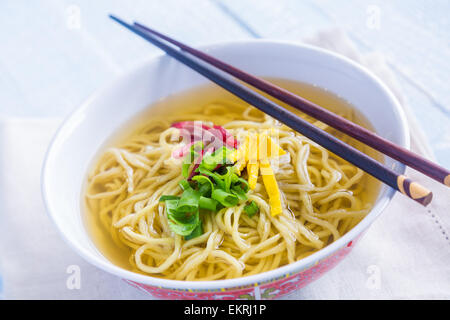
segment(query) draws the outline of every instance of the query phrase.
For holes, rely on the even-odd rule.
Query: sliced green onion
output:
[[[238,186],[233,186],[231,192],[234,194],[239,198],[239,201],[244,201],[248,199],[246,195],[246,193],[242,188]]]
[[[191,165],[194,161],[199,155],[199,153],[195,151],[197,150],[201,150],[205,147],[202,141],[199,141],[191,145],[189,153],[186,155],[183,161],[182,168],[182,173],[183,177],[188,178],[189,176],[189,170],[191,166]]]
[[[236,205],[241,201],[247,201],[246,193],[249,189],[248,182],[238,176],[234,167],[224,165],[228,164],[229,154],[234,150],[223,147],[210,154],[205,154],[200,164],[196,170],[200,174],[193,177],[191,183],[186,179],[184,179],[178,183],[183,190],[182,196],[166,195],[161,196],[159,200],[165,203],[169,226],[174,233],[184,236],[187,241],[203,234],[203,228],[202,223],[199,217],[201,210],[216,212],[226,207],[232,207]],[[184,159],[182,165],[182,173],[184,177],[188,178],[192,167],[192,161],[199,156],[198,151],[204,149],[203,142],[196,142],[190,148],[189,153]],[[249,205],[245,206],[247,214],[253,215],[259,210],[256,205],[256,212],[251,202],[252,207]],[[218,166],[220,170],[215,170]]]
[[[224,189],[226,187],[224,182],[219,175],[206,169],[199,167],[199,172],[212,178],[219,188]]]
[[[185,213],[197,211],[199,206],[200,194],[199,192],[191,188],[189,188],[184,191],[179,201],[178,202],[177,211]]]
[[[227,192],[221,189],[215,189],[212,193],[212,198],[216,200],[220,203],[226,207],[231,207],[236,205],[239,201],[238,197],[235,195]]]
[[[186,179],[184,179],[180,181],[179,184],[182,189],[185,190],[191,189],[191,187],[189,183]]]
[[[225,190],[228,192],[230,192],[231,184],[231,175],[230,175],[226,177],[224,181],[225,183]]]
[[[210,171],[214,170],[218,165],[224,165],[228,163],[228,159],[229,155],[232,151],[232,150],[225,147],[221,147],[221,148],[210,154],[205,155],[202,160],[200,167]]]
[[[184,236],[190,235],[197,226],[199,222],[199,215],[198,211],[194,212],[195,213],[188,214],[178,211],[178,205],[180,200],[165,200],[169,226],[172,231],[177,234]]]
[[[200,220],[198,224],[194,230],[193,229],[192,233],[184,237],[186,241],[197,237],[203,234],[202,221]]]
[[[218,203],[216,208],[216,212],[220,211],[222,209],[226,207],[224,206],[220,203]]]
[[[199,213],[197,212],[187,216],[186,216],[182,219],[178,219],[176,220],[172,218],[172,216],[168,215],[169,219],[168,221],[170,229],[175,233],[182,236],[189,236],[194,231],[198,224],[199,220]]]
[[[206,184],[201,184],[198,189],[199,193],[200,191],[201,196],[210,197],[212,192],[211,187],[210,185]]]
[[[221,167],[223,173],[223,169],[227,170],[226,171],[226,172],[222,174],[216,173],[220,178],[224,180],[228,177],[235,173],[235,168],[231,166],[223,166],[225,167]]]
[[[227,167],[226,168],[226,173],[222,174],[223,175],[216,173],[218,177],[219,177],[223,180],[225,188],[224,186],[224,189],[225,191],[230,192],[230,188],[232,183],[233,177],[233,175],[235,175],[234,171],[235,171],[234,167],[229,166]]]
[[[215,169],[216,168],[218,164],[222,164],[223,162],[222,155],[220,154],[216,154],[216,152],[212,153],[205,154],[200,165],[201,167],[211,171]]]
[[[249,187],[248,181],[236,175],[233,177],[234,181],[232,181],[233,186],[238,186],[246,193],[248,192],[250,188]]]
[[[164,195],[160,197],[159,202],[163,202],[167,200],[179,200],[180,198],[179,196],[169,195]]]
[[[210,196],[213,190],[214,190],[214,186],[212,182],[208,177],[201,175],[197,175],[192,178],[192,180],[197,182],[199,185],[199,191],[203,196],[208,195]]]
[[[182,173],[183,177],[188,178],[189,176],[189,169],[191,165],[190,163],[183,163],[182,166]]]
[[[199,200],[199,208],[208,210],[212,211],[216,211],[216,208],[218,203],[216,200],[209,198],[201,196]]]
[[[215,159],[215,157],[210,154],[209,154],[205,156],[204,156],[200,165],[199,168],[201,167],[202,168],[210,171],[214,170],[217,166],[217,159]]]
[[[259,210],[259,208],[255,201],[252,201],[244,207],[244,211],[249,217],[253,217]]]
[[[167,200],[165,201],[166,205],[166,210],[167,208],[168,215],[175,214],[176,214],[176,210],[178,205],[179,200],[175,199],[171,199],[173,200]]]

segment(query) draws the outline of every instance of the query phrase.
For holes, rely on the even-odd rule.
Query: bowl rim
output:
[[[309,256],[293,263],[268,271],[254,275],[224,280],[194,281],[175,280],[158,278],[133,272],[116,265],[107,259],[103,260],[99,258],[73,241],[63,233],[54,217],[57,213],[52,208],[48,186],[48,182],[52,170],[49,165],[50,160],[57,151],[58,144],[62,142],[63,132],[97,97],[101,96],[125,78],[150,64],[155,63],[167,55],[163,52],[138,63],[93,92],[83,103],[74,109],[62,123],[54,135],[45,156],[41,174],[41,192],[48,216],[53,222],[64,241],[80,256],[89,263],[107,272],[119,277],[146,285],[154,286],[162,289],[192,291],[219,290],[242,288],[275,281],[288,275],[292,276],[311,267],[316,263],[333,254],[363,233],[382,212],[386,207],[396,192],[391,187],[387,187],[384,195],[378,199],[369,213],[353,228],[337,240]],[[406,148],[410,148],[410,139],[407,119],[403,109],[397,99],[388,87],[375,75],[365,67],[337,53],[312,45],[294,41],[267,39],[241,39],[243,40],[221,41],[199,46],[197,48],[206,52],[224,49],[231,46],[261,45],[266,46],[282,46],[310,51],[324,56],[328,59],[334,59],[365,76],[369,78],[385,93],[393,108],[397,113],[400,121],[398,125],[401,129],[400,145]],[[397,162],[397,172],[405,173],[406,167],[401,163]]]

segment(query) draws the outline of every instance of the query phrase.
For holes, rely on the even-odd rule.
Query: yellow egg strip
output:
[[[270,137],[267,137],[267,143],[268,157],[271,158],[275,158],[286,154],[286,151],[285,151],[279,147],[279,145],[274,142],[273,141]]]
[[[264,186],[269,197],[269,203],[271,210],[271,215],[276,216],[282,212],[281,197],[279,188],[273,171],[270,164],[269,160],[280,156],[286,154],[286,152],[268,136],[267,131],[259,134],[249,133],[246,137],[245,142],[241,144],[241,145],[235,154],[233,154],[233,158],[236,162],[235,167],[238,174],[247,166],[248,181],[250,189],[254,190],[256,186],[259,171],[261,171]]]
[[[246,160],[250,162],[251,163],[255,163],[258,159],[258,135],[254,133],[249,133],[251,134],[247,135],[246,142],[247,147],[246,148]]]
[[[256,163],[248,163],[247,168],[248,177],[248,181],[250,189],[255,189],[257,181],[259,168],[259,162],[254,162]]]
[[[269,155],[270,149],[268,151],[268,139],[269,139],[266,133],[264,132],[258,135],[258,147],[257,154],[258,160],[267,160]]]
[[[239,176],[241,172],[246,166],[247,162],[246,157],[247,159],[247,151],[248,141],[248,137],[247,137],[244,143],[241,144],[236,153],[236,162],[235,167],[238,175],[239,173]]]
[[[269,202],[272,216],[276,216],[282,212],[281,200],[279,188],[272,169],[268,161],[261,161],[260,166],[261,173],[266,191],[269,197]]]

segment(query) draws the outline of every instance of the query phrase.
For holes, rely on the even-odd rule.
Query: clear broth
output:
[[[119,146],[136,131],[155,118],[164,116],[173,112],[181,113],[191,120],[189,116],[204,105],[220,100],[226,100],[246,107],[248,104],[221,88],[214,85],[208,85],[168,97],[152,105],[129,121],[106,141],[92,162],[92,166],[97,163],[98,158],[107,147]],[[317,86],[288,80],[271,78],[270,81],[323,107],[336,113],[343,114],[354,122],[372,131],[371,123],[349,103],[336,95]],[[132,268],[129,261],[130,249],[118,246],[112,239],[101,223],[98,215],[88,210],[84,197],[84,189],[82,193],[83,219],[89,234],[95,246],[103,256],[116,265],[128,270],[141,273]],[[361,196],[363,201],[374,203],[379,193],[380,183],[372,177],[368,176],[365,182],[367,187]],[[361,151],[378,160],[383,161],[382,154],[353,139],[349,138],[349,143]],[[296,113],[302,115],[299,111],[271,98],[274,101]],[[339,138],[344,135],[335,130],[328,131]],[[222,123],[215,123],[222,126]]]

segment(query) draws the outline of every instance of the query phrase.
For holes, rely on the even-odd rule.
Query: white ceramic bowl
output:
[[[42,181],[43,195],[48,212],[62,236],[79,255],[99,268],[118,276],[158,297],[206,298],[277,297],[306,285],[334,266],[350,249],[353,243],[384,209],[394,194],[394,189],[383,186],[374,208],[359,224],[341,238],[318,252],[298,262],[267,272],[252,276],[228,280],[193,282],[157,279],[125,270],[113,264],[98,251],[86,231],[82,218],[81,205],[82,187],[90,162],[101,146],[121,125],[159,99],[209,83],[206,79],[166,55],[161,55],[133,69],[94,94],[69,117],[58,131],[49,149],[43,170]],[[377,133],[401,146],[409,147],[409,138],[406,120],[400,105],[384,84],[367,70],[345,58],[314,47],[278,41],[258,40],[223,43],[200,48],[216,57],[258,76],[281,78],[315,84],[332,92],[347,100],[369,120]],[[404,166],[390,159],[386,159],[386,164],[400,173],[404,173]],[[263,294],[268,289],[271,294]]]

